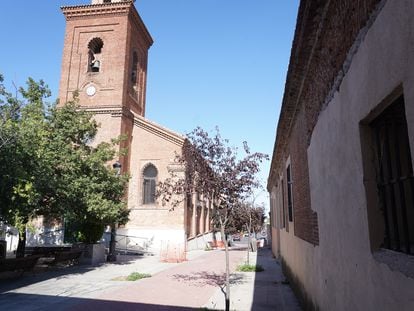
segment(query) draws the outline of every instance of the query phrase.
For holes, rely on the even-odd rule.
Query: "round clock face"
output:
[[[93,96],[96,92],[96,88],[92,85],[91,85],[89,86],[88,86],[86,90],[86,94],[89,96]]]

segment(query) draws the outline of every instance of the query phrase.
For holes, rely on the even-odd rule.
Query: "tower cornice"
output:
[[[148,46],[152,46],[153,40],[150,34],[138,13],[134,5],[132,0],[126,0],[126,1],[110,3],[98,4],[83,5],[71,6],[62,6],[61,9],[67,21],[77,19],[88,17],[105,16],[115,16],[130,15],[137,24],[141,29],[145,35]]]
[[[89,16],[116,15],[124,15],[128,14],[133,7],[133,0],[117,2],[112,3],[98,4],[83,5],[69,6],[62,6],[61,9],[67,21],[68,20],[79,18],[84,18],[85,16]]]

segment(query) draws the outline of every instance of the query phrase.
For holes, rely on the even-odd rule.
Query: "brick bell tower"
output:
[[[90,5],[66,6],[61,8],[66,19],[66,29],[63,52],[59,97],[61,105],[73,99],[74,92],[79,92],[79,103],[83,109],[93,112],[95,118],[100,125],[95,142],[108,141],[122,134],[126,134],[128,138],[121,147],[129,147],[132,139],[132,133],[134,121],[134,115],[145,116],[145,100],[148,50],[153,41],[134,5],[132,0],[92,0]],[[129,156],[120,159],[123,171],[129,171]]]

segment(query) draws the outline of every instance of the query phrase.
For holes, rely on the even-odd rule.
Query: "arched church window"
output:
[[[155,203],[156,180],[157,178],[158,172],[155,166],[151,164],[147,165],[149,166],[146,166],[143,172],[143,204],[151,204]]]
[[[88,47],[88,72],[100,72],[101,62],[98,55],[102,53],[101,52],[103,47],[103,42],[101,38],[94,38],[89,42]]]

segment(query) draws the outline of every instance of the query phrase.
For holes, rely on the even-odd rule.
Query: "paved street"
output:
[[[195,251],[189,253],[188,261],[179,264],[169,263],[161,263],[156,256],[130,257],[122,257],[122,262],[115,264],[107,264],[97,267],[78,266],[33,274],[26,274],[21,278],[10,280],[0,280],[0,304],[3,310],[167,310],[200,310],[207,309],[222,310],[224,306],[224,295],[220,288],[224,280],[224,266],[225,254],[223,250]],[[263,248],[258,253],[251,253],[251,263],[256,262],[264,267],[265,271],[260,273],[234,273],[238,264],[246,262],[246,251],[233,249],[230,253],[232,276],[231,310],[301,310],[288,285],[281,283],[284,279],[277,261],[273,259],[268,248]],[[119,281],[113,279],[128,275],[133,272],[150,273],[152,277],[133,282]]]

